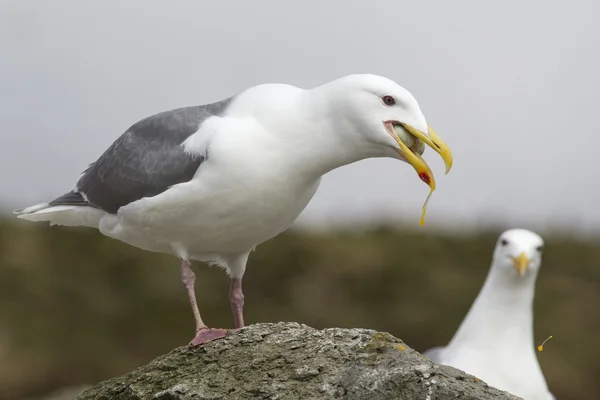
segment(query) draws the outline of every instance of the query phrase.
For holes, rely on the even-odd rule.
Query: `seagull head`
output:
[[[537,234],[531,231],[523,229],[512,229],[504,232],[499,238],[494,253],[494,265],[503,271],[510,274],[515,274],[519,277],[522,278],[528,275],[535,275],[539,269],[542,259],[542,255],[544,244],[543,239]]]
[[[447,173],[451,170],[453,159],[450,149],[428,124],[416,100],[409,91],[389,79],[379,76],[367,74],[365,75],[350,75],[332,83],[337,92],[332,98],[339,115],[344,115],[337,121],[344,120],[348,122],[344,129],[344,135],[348,138],[354,133],[355,142],[372,150],[378,156],[388,156],[407,162],[414,168],[418,175],[433,191],[435,187],[435,181],[431,169],[422,157],[426,146],[430,147],[442,157]]]

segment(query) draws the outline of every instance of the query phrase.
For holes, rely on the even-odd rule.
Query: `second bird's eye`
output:
[[[502,239],[501,241],[501,245],[504,246],[508,245],[508,241],[506,239]]]
[[[388,95],[386,95],[382,97],[382,101],[383,101],[385,105],[390,106],[392,106],[396,104],[396,100],[392,96]]]

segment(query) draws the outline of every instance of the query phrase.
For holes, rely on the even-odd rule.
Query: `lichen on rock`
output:
[[[490,387],[482,381],[451,367],[435,364],[390,334],[367,329],[347,329],[335,328],[320,330],[295,323],[263,323],[249,326],[225,338],[196,348],[180,347],[125,375],[102,382],[90,388],[79,396],[77,400],[144,400],[299,399],[354,399],[358,400],[417,399],[429,400],[456,399],[474,400],[518,398]]]

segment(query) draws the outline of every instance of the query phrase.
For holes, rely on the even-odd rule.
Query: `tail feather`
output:
[[[18,218],[34,222],[40,222],[47,221],[52,225],[75,226],[82,226],[98,228],[100,220],[106,213],[99,209],[90,206],[68,205],[53,205],[50,203],[41,203],[32,206],[17,210],[13,212]]]
[[[23,208],[13,211],[13,214],[17,215],[34,213],[40,210],[46,209],[47,208],[51,206],[47,203],[41,203],[29,207]]]

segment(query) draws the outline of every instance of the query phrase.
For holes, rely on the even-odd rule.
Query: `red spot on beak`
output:
[[[419,178],[424,182],[429,185],[431,181],[431,179],[429,175],[425,172],[421,172],[423,173],[419,173]]]

